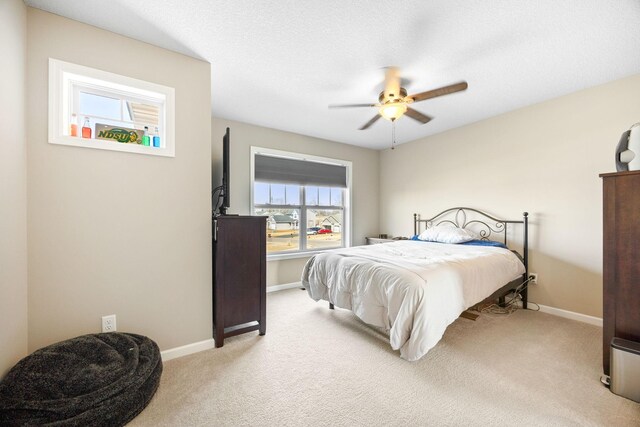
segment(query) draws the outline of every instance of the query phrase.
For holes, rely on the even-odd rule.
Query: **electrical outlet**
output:
[[[529,273],[529,276],[531,279],[530,283],[533,284],[537,284],[538,282],[538,274],[536,273]]]
[[[103,316],[102,319],[102,331],[103,333],[108,332],[115,332],[116,330],[116,316],[115,314],[113,315]]]

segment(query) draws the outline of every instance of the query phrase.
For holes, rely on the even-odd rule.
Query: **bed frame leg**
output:
[[[521,293],[522,301],[522,305],[523,309],[527,309],[528,295],[528,289],[525,287]]]
[[[329,308],[333,310],[334,309],[334,305],[331,303],[329,303]]]

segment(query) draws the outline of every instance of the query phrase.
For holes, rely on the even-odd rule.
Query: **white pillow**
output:
[[[418,237],[419,240],[444,243],[450,243],[454,244],[467,242],[478,238],[474,232],[450,225],[443,225],[434,226],[423,231]]]

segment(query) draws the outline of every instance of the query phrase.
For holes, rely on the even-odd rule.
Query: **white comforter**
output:
[[[464,310],[488,297],[495,291],[524,273],[524,266],[517,256],[507,249],[491,247],[433,243],[418,241],[399,241],[388,243],[335,250],[312,256],[306,264],[302,274],[302,282],[313,300],[326,300],[339,307],[351,310],[366,323],[387,329],[390,335],[390,344],[394,350],[400,349],[401,358],[411,361],[419,359],[441,339],[447,326],[457,319]]]

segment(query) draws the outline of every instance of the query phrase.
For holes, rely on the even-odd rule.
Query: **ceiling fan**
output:
[[[406,89],[400,86],[401,80],[398,67],[387,67],[385,76],[384,90],[379,94],[378,103],[358,104],[329,105],[329,108],[375,107],[378,108],[378,113],[370,120],[358,129],[363,130],[368,128],[381,117],[383,117],[393,122],[405,114],[409,117],[423,124],[429,122],[433,118],[409,107],[410,104],[465,90],[468,86],[467,82],[461,82],[447,86],[411,95],[407,95]]]

